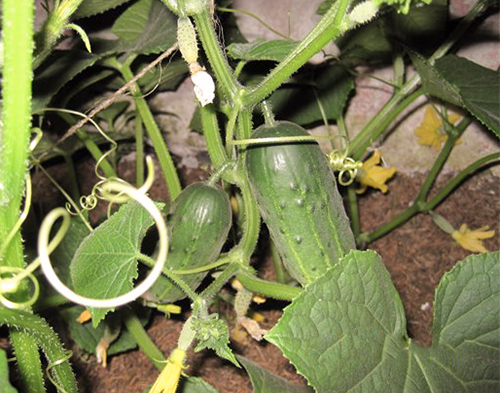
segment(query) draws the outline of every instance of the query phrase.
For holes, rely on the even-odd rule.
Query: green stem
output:
[[[216,112],[213,104],[209,104],[200,108],[201,117],[203,130],[209,155],[213,165],[217,170],[227,162],[228,158],[222,142],[222,139],[220,134]]]
[[[357,135],[352,140],[349,147],[349,155],[355,160],[360,160],[364,154],[366,149],[383,133],[394,119],[410,104],[423,94],[422,88],[408,95],[415,87],[419,83],[419,78],[413,78],[410,82],[406,83],[401,89],[397,91],[383,107]]]
[[[142,352],[146,355],[156,368],[161,371],[165,366],[165,358],[162,352],[155,344],[142,325],[139,319],[134,312],[126,307],[124,307],[122,311],[123,320],[126,327],[137,343]]]
[[[227,99],[234,99],[237,95],[238,90],[240,90],[240,85],[235,76],[227,61],[227,59],[222,50],[222,46],[219,42],[216,34],[210,13],[207,5],[202,12],[193,16],[199,36],[206,54],[206,55],[215,74],[218,82],[224,94]]]
[[[467,127],[472,121],[472,119],[468,117],[464,117],[456,129],[447,139],[445,144],[440,152],[431,169],[427,177],[422,186],[421,190],[416,199],[416,203],[421,203],[426,201],[431,188],[442,169],[457,141]]]
[[[0,239],[5,239],[19,220],[20,205],[25,185],[25,177],[27,169],[30,133],[31,109],[32,54],[33,42],[33,2],[29,0],[3,0],[2,5],[2,40],[4,48],[4,61],[2,73],[2,126],[0,130],[1,147],[0,152]],[[25,332],[12,328],[10,334],[23,386],[27,387],[26,391],[43,392],[44,387],[38,350],[31,337]],[[0,255],[0,265],[23,268],[24,264],[23,246],[19,231],[7,247],[4,255]],[[20,316],[21,311],[11,311],[0,307],[0,311],[4,311]]]
[[[166,266],[162,269],[162,273],[176,285],[194,302],[198,297],[198,295],[180,278],[175,274]],[[136,258],[150,267],[152,267],[157,263],[154,259],[144,254],[139,253]]]
[[[175,167],[161,132],[146,101],[143,97],[138,84],[135,84],[132,91],[137,109],[151,139],[161,167],[170,196],[172,201],[179,195],[182,189]],[[127,83],[132,80],[134,76],[129,66],[125,64],[121,64],[114,58],[108,59],[107,63],[119,71]]]
[[[246,172],[242,172],[242,182],[238,183],[240,189],[242,194],[243,206],[244,222],[242,230],[243,234],[238,247],[243,251],[243,259],[249,262],[250,257],[254,250],[258,239],[260,228],[260,217],[257,203],[252,193]]]
[[[429,201],[427,202],[422,210],[426,212],[434,209],[438,205],[467,177],[481,167],[486,164],[492,161],[500,159],[500,153],[493,153],[478,160],[468,166],[463,170],[443,187],[440,192]]]
[[[282,300],[291,301],[299,295],[302,291],[302,289],[272,282],[260,279],[248,273],[248,272],[241,271],[236,274],[237,281],[238,279],[245,288],[253,293],[272,298]]]
[[[312,30],[283,61],[276,66],[264,79],[257,87],[249,91],[247,95],[243,97],[243,104],[247,107],[251,107],[267,97],[280,86],[287,79],[302,66],[316,53],[323,48],[326,44],[340,35],[341,31],[341,24],[344,18],[350,0],[339,0],[333,4],[324,16]]]
[[[62,0],[57,8],[50,13],[41,30],[36,39],[37,43],[35,56],[33,62],[33,69],[37,69],[50,53],[56,44],[70,18],[83,0]]]
[[[76,133],[96,162],[102,159],[103,153],[99,147],[89,136],[83,129],[78,129]],[[99,162],[99,168],[103,171],[105,178],[116,178],[118,177],[116,172],[112,165],[111,165],[107,159],[104,159]]]
[[[362,233],[358,238],[360,244],[367,244],[383,236],[407,221],[416,214],[429,212],[437,206],[468,176],[484,165],[492,161],[500,159],[500,153],[493,153],[478,160],[471,164],[463,170],[442,188],[440,192],[430,200],[428,202],[416,201],[407,209],[373,232]]]
[[[239,269],[239,265],[236,263],[229,264],[215,280],[200,294],[200,298],[207,299],[215,295],[220,292],[221,288],[228,282]]]
[[[352,186],[347,187],[349,206],[350,209],[351,225],[355,238],[361,233],[360,216],[357,195],[353,184]]]
[[[135,126],[136,156],[136,187],[141,187],[144,182],[144,149],[143,128],[143,124],[140,116],[135,116]]]
[[[0,306],[0,325],[4,324],[12,328],[18,329],[28,333],[36,342],[35,349],[40,346],[48,359],[49,363],[54,364],[62,359],[66,358],[67,355],[57,336],[44,319],[25,311],[8,309]],[[76,381],[68,361],[64,361],[52,367],[53,375],[58,385],[60,390],[64,389],[67,393],[77,392]]]
[[[71,155],[64,152],[62,155],[67,167],[67,175],[69,179],[70,195],[74,200],[78,200],[80,197],[80,191],[78,181],[77,179],[75,166]]]

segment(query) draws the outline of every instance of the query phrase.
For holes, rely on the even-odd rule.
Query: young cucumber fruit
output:
[[[324,155],[316,142],[298,142],[296,143],[273,143],[249,147],[246,154],[246,166],[252,189],[258,203],[261,214],[282,257],[285,266],[291,275],[304,286],[325,273],[327,269],[335,265],[339,259],[355,248],[354,237],[332,172]],[[277,122],[272,126],[261,126],[252,134],[252,138],[284,137],[291,136],[305,136],[309,134],[301,127],[291,122]]]
[[[232,220],[232,215],[229,198],[224,190],[217,186],[213,186],[206,183],[199,182],[192,184],[182,191],[173,203],[169,222],[170,244],[166,265],[169,270],[184,270],[197,268],[214,262],[219,255],[228,235]],[[182,299],[186,296],[176,285],[164,277],[160,277],[148,293],[157,301],[167,303]],[[194,290],[198,287],[208,272],[194,274],[182,275],[179,277]]]

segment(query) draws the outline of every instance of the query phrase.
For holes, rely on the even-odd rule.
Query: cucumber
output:
[[[169,221],[170,243],[166,264],[166,268],[170,270],[183,270],[197,268],[214,262],[219,255],[228,235],[232,221],[232,215],[229,198],[224,190],[217,186],[213,186],[206,183],[199,182],[192,184],[182,191],[176,199],[173,204]],[[162,303],[170,303],[184,298],[185,294],[167,278],[162,276],[150,289],[149,294],[153,299]],[[203,280],[208,272],[179,276],[191,289],[195,290]]]
[[[246,158],[246,166],[252,190],[258,203],[260,212],[281,255],[285,266],[293,278],[302,285],[306,285],[322,275],[350,250],[355,248],[355,241],[334,177],[327,160],[316,142],[301,142],[297,143],[255,145],[247,149]],[[252,138],[282,137],[289,136],[305,136],[309,134],[301,127],[291,122],[277,122],[272,126],[261,126],[252,134]]]

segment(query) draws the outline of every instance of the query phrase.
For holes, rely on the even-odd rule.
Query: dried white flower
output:
[[[215,97],[215,86],[214,82],[212,78],[204,69],[200,67],[200,69],[195,71],[191,73],[191,79],[194,85],[194,91],[197,98],[200,102],[202,106],[212,103]]]

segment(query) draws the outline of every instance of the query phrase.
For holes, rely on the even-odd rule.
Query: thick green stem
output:
[[[161,371],[165,365],[165,358],[162,352],[155,344],[143,327],[139,319],[132,310],[125,307],[122,311],[123,319],[125,325],[127,329],[131,334],[133,336],[139,347],[145,354],[157,369]]]
[[[349,205],[350,210],[351,224],[352,229],[355,236],[356,237],[361,233],[360,218],[359,208],[358,203],[357,197],[354,185],[352,185],[347,188]]]
[[[143,97],[138,85],[136,83],[132,91],[137,109],[142,120],[151,139],[161,167],[170,196],[170,199],[173,200],[179,195],[182,189],[175,167],[160,130],[146,101]],[[121,64],[115,59],[109,59],[107,63],[114,67],[121,73],[126,82],[132,80],[134,76],[127,64]]]
[[[236,277],[246,289],[253,293],[276,299],[291,301],[299,295],[302,291],[300,288],[294,287],[263,280],[254,276],[247,272],[241,271],[237,273]]]
[[[218,82],[224,94],[227,99],[234,99],[240,89],[240,85],[235,76],[227,61],[227,59],[222,50],[222,46],[218,40],[214,27],[213,20],[209,12],[208,4],[207,7],[200,13],[193,16],[200,39],[211,66],[216,76]]]
[[[143,125],[142,120],[139,116],[135,116],[135,126],[136,156],[136,187],[141,187],[144,182],[144,150],[143,129]]]
[[[2,79],[2,125],[0,132],[0,239],[5,240],[19,219],[20,206],[25,184],[25,178],[27,170],[30,133],[31,111],[32,50],[33,46],[33,2],[28,0],[4,0],[2,4],[2,26],[4,53],[4,63]],[[13,327],[11,331],[11,338],[23,386],[34,392],[44,392],[44,387],[38,349],[28,334]],[[4,255],[0,255],[0,265],[23,268],[24,264],[23,250],[21,236],[18,231],[7,247]],[[7,310],[0,306],[0,310],[13,314],[22,312]]]
[[[50,364],[57,364],[51,368],[51,372],[60,390],[64,389],[68,393],[77,392],[76,381],[70,366],[69,361],[60,361],[68,357],[57,336],[47,323],[43,319],[28,312],[19,310],[11,310],[0,306],[0,325],[4,324],[12,328],[22,330],[31,336],[36,343],[35,348],[41,347],[47,358]]]
[[[227,266],[219,276],[200,294],[200,298],[207,299],[215,295],[220,292],[221,288],[228,282],[239,269],[239,265],[236,263],[232,263]]]
[[[244,222],[242,230],[243,234],[239,244],[239,246],[243,253],[243,259],[249,261],[257,243],[260,229],[260,217],[257,203],[252,193],[246,172],[242,172],[242,182],[238,184],[242,192],[243,206]]]
[[[410,104],[423,94],[423,90],[419,89],[408,96],[407,96],[415,87],[420,80],[417,76],[407,83],[391,97],[391,98],[383,107],[360,132],[351,142],[349,148],[349,155],[355,160],[360,160],[366,150],[387,128],[394,119]]]
[[[341,25],[345,15],[350,0],[337,0],[313,29],[297,46],[286,58],[273,69],[257,87],[249,91],[247,95],[243,97],[243,104],[247,107],[251,107],[267,97],[280,86],[287,79],[310,59],[313,55],[319,51],[329,42],[337,37],[341,34]]]
[[[215,108],[213,104],[209,104],[200,108],[203,131],[207,145],[207,149],[212,163],[216,170],[217,170],[227,162],[228,158],[222,142]]]

